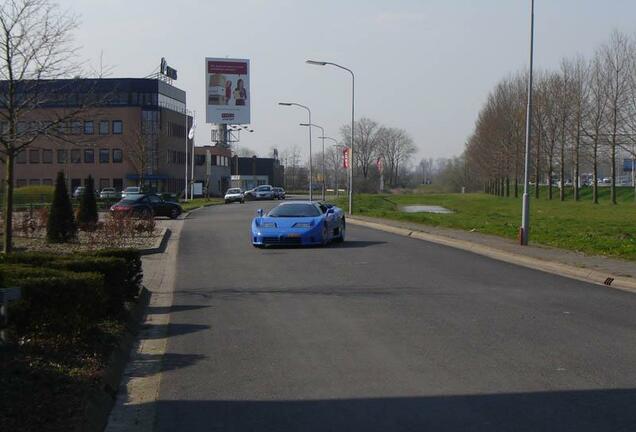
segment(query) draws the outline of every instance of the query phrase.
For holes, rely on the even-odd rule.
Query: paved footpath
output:
[[[249,221],[258,206],[269,207],[272,203],[251,203],[243,205],[217,206],[194,212],[183,226],[174,264],[165,271],[174,274],[172,307],[154,310],[170,315],[164,354],[161,358],[160,383],[156,398],[134,400],[120,405],[120,412],[141,419],[144,431],[540,431],[636,431],[636,295],[516,266],[429,242],[350,225],[346,243],[325,248],[256,250],[248,242]]]

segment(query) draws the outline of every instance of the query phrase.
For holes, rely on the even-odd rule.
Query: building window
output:
[[[26,151],[22,151],[16,155],[16,163],[23,164],[25,164],[27,160],[27,155]]]
[[[109,163],[110,159],[110,150],[108,149],[99,149],[99,162],[102,163]]]
[[[109,134],[109,121],[107,120],[101,120],[99,124],[99,134],[101,135],[105,135]]]
[[[81,151],[78,149],[72,149],[71,152],[71,163],[78,164],[76,163],[81,163]]]
[[[206,156],[204,155],[195,155],[195,165],[200,166],[201,166],[205,164]]]
[[[59,164],[63,164],[67,163],[67,157],[68,153],[67,150],[63,149],[58,149],[57,152],[57,163]]]
[[[120,120],[114,120],[112,123],[112,133],[115,134],[122,134],[123,132],[123,122]]]
[[[116,191],[121,191],[123,188],[123,179],[119,178],[114,178],[113,181],[113,187],[114,187]]]
[[[94,122],[92,121],[84,121],[84,134],[89,135],[93,135],[94,133]]]
[[[94,163],[94,150],[92,149],[84,149],[84,163]]]
[[[34,164],[40,163],[40,150],[38,149],[31,149],[33,150],[29,150],[29,163]]]
[[[27,186],[27,180],[25,179],[17,179],[16,183],[16,187],[18,188]]]
[[[51,186],[53,185],[53,180],[49,178],[50,179],[43,179],[42,181],[42,185]]]
[[[113,149],[112,152],[112,162],[115,163],[121,163],[123,159],[123,153],[121,149]]]
[[[82,122],[78,120],[75,120],[71,122],[71,134],[76,135],[80,135],[82,132]]]
[[[42,163],[50,164],[53,163],[53,151],[50,149],[43,149],[42,152]]]
[[[106,178],[100,178],[100,182],[99,184],[100,190],[103,190],[105,188],[110,187],[110,179]]]

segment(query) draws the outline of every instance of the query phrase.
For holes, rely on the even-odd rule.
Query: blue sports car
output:
[[[265,215],[262,209],[258,209],[257,216],[252,220],[251,231],[251,240],[254,247],[263,247],[269,245],[325,245],[332,241],[337,242],[343,242],[345,238],[345,217],[342,209],[329,204],[306,201],[295,201],[279,204]]]

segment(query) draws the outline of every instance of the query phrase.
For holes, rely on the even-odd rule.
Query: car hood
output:
[[[258,227],[264,223],[275,223],[277,228],[293,228],[295,224],[300,223],[310,223],[313,221],[313,227],[320,224],[322,222],[323,216],[318,216],[314,217],[261,217],[263,218],[258,217],[253,220]]]

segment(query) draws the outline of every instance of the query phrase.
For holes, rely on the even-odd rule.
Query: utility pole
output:
[[[528,243],[530,224],[530,219],[529,215],[530,207],[528,191],[529,181],[529,164],[531,136],[532,118],[532,102],[533,80],[533,59],[534,37],[534,0],[531,0],[531,17],[530,40],[530,57],[527,100],[525,156],[524,173],[524,191],[522,201],[522,223],[520,231],[520,245],[527,245]]]

